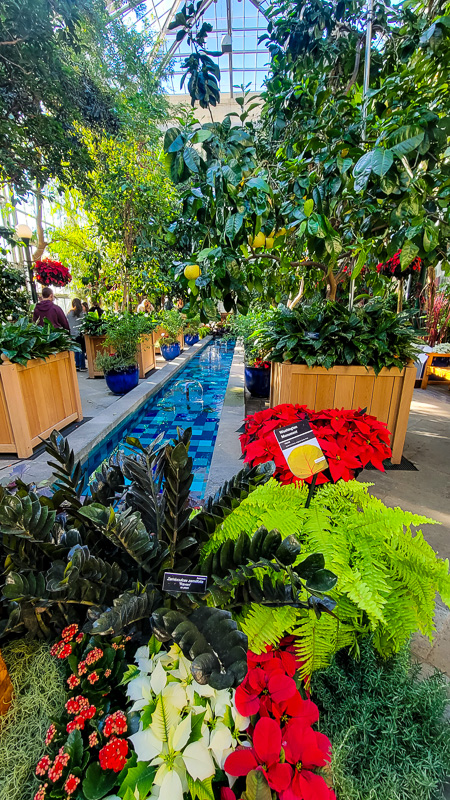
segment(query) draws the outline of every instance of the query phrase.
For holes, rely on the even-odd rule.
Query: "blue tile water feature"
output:
[[[191,489],[192,500],[202,500],[205,495],[209,469],[211,463],[234,351],[234,344],[218,340],[211,343],[199,353],[169,382],[137,412],[123,423],[92,451],[85,466],[87,474],[92,478],[95,471],[113,452],[122,449],[127,436],[138,437],[143,445],[147,445],[162,431],[167,441],[177,435],[177,427],[192,427],[192,438],[189,452],[193,459],[194,478]]]

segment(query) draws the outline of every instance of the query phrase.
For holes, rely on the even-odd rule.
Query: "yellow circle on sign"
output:
[[[322,452],[319,447],[311,444],[305,444],[297,447],[290,453],[287,459],[288,465],[292,472],[296,477],[304,479],[320,471],[319,464],[315,462],[322,456]]]

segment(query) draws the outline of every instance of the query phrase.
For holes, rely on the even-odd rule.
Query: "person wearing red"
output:
[[[42,289],[42,300],[36,304],[33,314],[33,322],[43,326],[46,319],[56,328],[62,328],[70,332],[70,328],[69,323],[62,309],[54,303],[54,295],[52,290],[49,286]]]

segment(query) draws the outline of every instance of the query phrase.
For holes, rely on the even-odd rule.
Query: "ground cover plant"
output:
[[[274,477],[283,484],[302,482],[291,471],[281,451],[273,431],[307,418],[327,460],[328,468],[316,476],[317,485],[342,479],[351,480],[365,467],[370,464],[379,470],[384,471],[383,461],[391,456],[388,426],[362,411],[333,409],[317,411],[311,411],[305,406],[289,404],[282,404],[245,417],[244,432],[240,437],[241,446],[245,461],[253,466],[272,461],[275,465]],[[311,477],[305,480],[310,483]]]
[[[344,650],[337,654],[331,665],[313,676],[311,685],[314,699],[321,711],[320,728],[333,742],[332,773],[337,796],[350,800],[431,800],[442,796],[442,786],[448,778],[450,767],[450,726],[445,714],[448,707],[448,691],[446,677],[437,671],[427,677],[420,676],[421,664],[413,663],[407,645],[387,662],[381,662],[369,639],[365,639],[361,643],[357,660]]]
[[[14,689],[13,702],[7,714],[0,718],[0,800],[31,800],[38,788],[38,780],[35,775],[35,766],[43,748],[45,735],[52,719],[57,718],[62,712],[67,698],[63,673],[59,663],[50,654],[48,643],[22,639],[17,639],[2,646],[2,655],[5,659]]]
[[[296,536],[302,545],[302,553],[310,555],[303,563],[292,568],[306,578],[308,565],[332,570],[337,576],[337,582],[328,595],[336,604],[333,614],[321,614],[322,605],[316,605],[317,615],[312,615],[294,607],[276,610],[258,605],[257,599],[240,617],[242,630],[248,635],[250,649],[261,653],[267,644],[276,644],[288,631],[298,636],[298,653],[302,663],[299,674],[307,681],[314,671],[327,665],[336,651],[348,646],[357,654],[360,637],[372,633],[374,646],[383,659],[398,651],[417,629],[431,639],[434,629],[435,592],[439,591],[444,602],[450,605],[450,581],[448,561],[439,558],[417,528],[433,520],[395,508],[390,508],[368,493],[370,485],[353,481],[322,485],[311,501],[309,508],[305,508],[308,491],[307,486],[281,485],[272,479],[258,489],[227,517],[203,550],[205,565],[217,565],[221,551],[239,540],[242,531],[258,526],[272,527],[275,522],[282,537]],[[213,574],[222,574],[213,568]]]

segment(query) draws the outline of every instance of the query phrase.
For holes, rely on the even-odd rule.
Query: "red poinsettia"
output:
[[[272,705],[286,700],[293,696],[297,690],[295,681],[281,669],[275,670],[264,669],[257,667],[249,670],[242,684],[236,689],[235,704],[238,711],[244,716],[251,716],[258,713],[266,717],[272,710]]]
[[[398,279],[404,278],[415,272],[420,273],[422,266],[422,261],[419,257],[415,257],[406,268],[402,270],[400,258],[402,250],[399,250],[390,258],[386,262],[382,262],[377,265],[377,272]]]
[[[48,286],[65,286],[73,279],[68,268],[64,266],[61,262],[46,258],[35,262],[35,278],[41,285]]]
[[[292,781],[292,770],[290,765],[286,763],[281,763],[281,745],[282,737],[279,725],[272,719],[266,717],[261,719],[256,723],[253,733],[253,746],[249,748],[239,748],[228,756],[224,765],[225,772],[233,776],[246,776],[252,769],[261,768],[268,782],[269,786],[277,792],[281,792],[289,787]]]
[[[284,727],[282,738],[282,744],[286,761],[292,768],[292,779],[289,787],[280,793],[280,800],[329,800],[334,797],[334,793],[329,789],[321,775],[316,774],[315,769],[325,767],[330,762],[330,743],[327,737],[309,727],[305,726],[302,721],[293,720]]]
[[[282,453],[274,434],[275,430],[307,418],[328,461],[329,469],[318,474],[316,480],[317,484],[343,479],[347,481],[355,478],[355,470],[360,470],[370,463],[376,468],[384,471],[383,461],[391,456],[390,435],[385,423],[380,422],[373,416],[359,410],[329,409],[317,412],[309,410],[306,406],[287,404],[283,404],[246,417],[245,422],[245,432],[240,438],[245,461],[253,465],[274,461],[276,467],[275,476],[281,483],[286,484],[300,481],[291,471]]]

